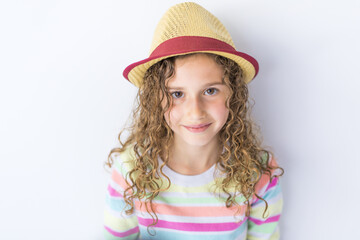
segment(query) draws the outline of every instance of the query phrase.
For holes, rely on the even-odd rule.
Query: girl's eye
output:
[[[183,93],[179,91],[178,91],[171,93],[172,97],[177,98],[181,98],[183,95]]]
[[[205,94],[208,95],[215,95],[213,94],[217,93],[218,90],[214,88],[210,88],[206,90],[205,89]]]

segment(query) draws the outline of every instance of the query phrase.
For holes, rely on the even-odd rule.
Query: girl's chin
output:
[[[176,141],[175,142],[181,145],[183,144],[186,145],[196,147],[203,147],[211,143],[213,139],[214,138],[209,138],[209,136],[201,136],[197,135],[199,136],[194,136],[180,137],[178,136]]]

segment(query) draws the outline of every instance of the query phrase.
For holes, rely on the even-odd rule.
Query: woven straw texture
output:
[[[188,2],[186,3],[178,4],[168,10],[163,16],[159,22],[154,33],[154,35],[150,51],[150,55],[156,47],[163,42],[172,38],[183,36],[200,36],[213,38],[225,42],[235,48],[234,44],[230,35],[222,23],[212,14],[198,4]]]

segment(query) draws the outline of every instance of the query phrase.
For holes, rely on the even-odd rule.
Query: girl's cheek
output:
[[[222,115],[223,119],[227,119],[229,113],[229,109],[225,107],[227,106],[226,105],[225,101],[221,100],[223,101],[219,101],[214,107],[215,108],[213,108],[216,113],[216,115],[220,117],[221,117]]]
[[[172,108],[165,112],[164,116],[167,123],[171,128],[173,125],[177,120],[177,116],[176,109],[174,109],[174,105]]]
[[[173,106],[170,112],[170,119],[173,123],[177,121],[178,121],[179,117],[179,109],[175,106]]]

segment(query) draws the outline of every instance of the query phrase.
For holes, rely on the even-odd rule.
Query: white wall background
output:
[[[40,240],[81,239],[85,240],[102,239],[102,215],[107,177],[103,164],[111,148],[116,146],[118,133],[129,116],[136,88],[122,78],[122,71],[129,64],[147,57],[154,29],[162,14],[171,6],[179,1],[64,0],[58,1],[37,0],[20,1],[13,0],[0,3],[0,222],[0,240],[36,239]],[[251,95],[255,99],[254,116],[262,128],[265,144],[270,145],[286,172],[282,180],[285,204],[281,222],[282,240],[319,239],[360,239],[358,226],[360,212],[358,174],[360,167],[359,147],[360,97],[359,65],[360,47],[360,1],[303,0],[299,1],[274,0],[208,1],[197,1],[220,19],[232,35],[237,49],[253,56],[260,62],[260,73],[250,85]]]

